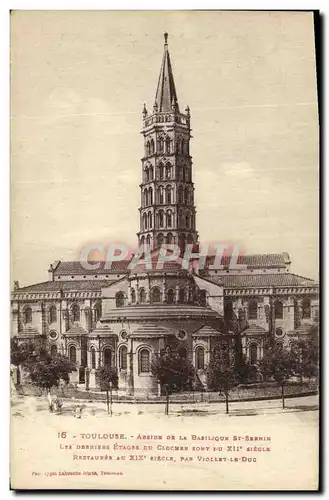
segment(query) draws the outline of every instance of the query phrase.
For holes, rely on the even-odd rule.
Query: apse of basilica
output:
[[[318,285],[316,281],[291,273],[289,254],[282,254],[243,255],[237,259],[241,267],[231,269],[224,257],[217,269],[211,256],[207,259],[205,268],[198,272],[182,268],[181,261],[165,262],[162,269],[141,263],[129,270],[129,260],[114,262],[109,270],[101,261],[97,269],[88,269],[79,261],[63,262],[58,260],[49,267],[47,281],[22,287],[16,282],[12,296],[12,335],[21,341],[47,335],[52,353],[61,352],[77,364],[78,370],[71,374],[71,382],[84,385],[87,377],[90,388],[96,386],[95,371],[102,364],[117,367],[119,378],[119,389],[130,394],[157,393],[159,387],[150,372],[151,357],[169,345],[193,363],[201,383],[205,383],[205,368],[211,356],[217,349],[230,352],[234,334],[227,326],[233,318],[245,318],[245,328],[242,334],[242,346],[246,359],[255,363],[263,356],[265,340],[269,335],[278,343],[290,348],[301,336],[305,335],[318,316]],[[138,244],[151,249],[152,259],[156,260],[158,250],[162,243],[179,245],[182,250],[188,244],[198,245],[192,164],[190,153],[191,119],[189,106],[181,112],[176,92],[166,34],[164,52],[153,109],[142,111],[144,147],[141,171],[141,185],[140,228],[138,234]]]

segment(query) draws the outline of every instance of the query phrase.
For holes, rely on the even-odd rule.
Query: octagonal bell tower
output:
[[[140,229],[138,236],[139,245],[149,245],[152,251],[164,243],[178,244],[183,251],[186,244],[197,243],[198,239],[198,234],[196,230],[196,211],[194,203],[194,185],[192,181],[192,159],[190,155],[190,141],[191,137],[190,118],[190,110],[187,105],[184,113],[180,112],[173,75],[168,47],[168,34],[164,33],[164,51],[153,110],[149,115],[144,103],[143,116],[144,155],[142,159],[142,180],[141,184]]]

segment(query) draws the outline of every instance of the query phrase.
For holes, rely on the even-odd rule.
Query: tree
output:
[[[99,380],[100,386],[101,391],[106,391],[107,404],[107,408],[108,414],[112,415],[112,389],[118,389],[118,375],[116,370],[108,366],[101,366],[96,370],[96,375]],[[109,397],[109,391],[110,393],[110,400]]]
[[[285,408],[284,390],[284,386],[289,379],[296,373],[296,357],[294,353],[280,346],[276,345],[268,348],[263,358],[260,363],[261,370],[265,378],[271,378],[277,382],[281,386],[282,408]]]
[[[309,379],[314,379],[318,380],[319,370],[319,327],[318,323],[314,323],[310,328],[308,335],[298,341],[296,347],[296,354],[298,357],[298,367],[297,369],[298,373],[301,377],[305,377]]]
[[[225,394],[226,412],[228,415],[229,411],[229,394],[232,389],[239,383],[239,377],[236,372],[234,368],[235,367],[228,363],[225,364],[219,355],[215,354],[212,358],[207,368],[207,385],[210,390],[222,392]]]
[[[69,381],[69,374],[77,369],[75,365],[66,357],[60,354],[56,354],[55,356],[51,356],[48,352],[44,352],[40,353],[35,353],[31,354],[25,363],[26,368],[29,374],[30,379],[32,383],[41,389],[45,389],[49,392],[52,387],[58,387],[59,383],[61,379],[68,383]]]
[[[195,372],[191,363],[186,359],[171,351],[170,347],[167,347],[167,349],[159,355],[155,355],[152,359],[151,364],[151,371],[153,375],[157,380],[165,394],[166,398],[165,413],[167,416],[169,412],[169,398],[171,394],[179,392],[183,390],[189,390],[192,386],[195,376]]]
[[[11,340],[10,347],[11,363],[17,367],[18,379],[18,383],[20,383],[20,368],[25,366],[29,361],[36,353],[40,353],[46,350],[45,340],[43,336],[37,339],[20,342],[17,337],[12,337]]]

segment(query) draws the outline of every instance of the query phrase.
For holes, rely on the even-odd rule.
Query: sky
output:
[[[13,11],[11,17],[11,212],[12,280],[18,280],[21,286],[47,280],[48,265],[56,260],[77,260],[83,246],[92,243],[123,243],[136,246],[139,221],[141,166],[143,140],[141,135],[143,102],[152,110],[163,51],[163,32],[169,32],[169,46],[179,104],[182,110],[189,104],[191,111],[193,174],[197,212],[197,228],[201,241],[224,242],[238,245],[247,253],[265,253],[288,252],[292,260],[292,272],[318,280],[318,114],[312,13],[291,12],[83,11]]]

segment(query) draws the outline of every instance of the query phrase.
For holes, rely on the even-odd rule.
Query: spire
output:
[[[161,112],[172,111],[174,107],[178,111],[179,111],[176,91],[174,81],[170,58],[167,41],[168,39],[168,33],[164,33],[164,52],[157,89],[155,100],[155,104],[157,105],[157,111]]]

